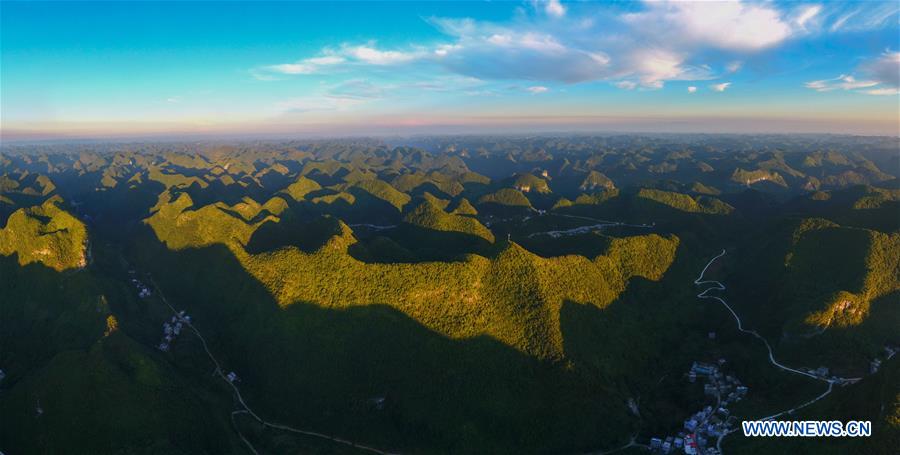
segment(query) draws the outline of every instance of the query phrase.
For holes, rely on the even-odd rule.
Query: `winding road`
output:
[[[201,342],[206,354],[216,367],[214,373],[232,388],[235,397],[241,408],[231,413],[231,420],[240,438],[252,453],[258,455],[259,453],[240,431],[234,418],[237,414],[248,414],[261,424],[267,427],[323,439],[380,455],[393,455],[392,453],[348,440],[313,431],[299,429],[285,425],[267,421],[254,412],[245,401],[237,385],[228,379],[215,356],[211,352],[205,339],[197,328],[190,322],[182,319],[183,323],[192,330]],[[160,298],[169,308],[175,316],[180,317],[180,313],[165,297],[161,290],[152,277],[148,277]]]
[[[365,223],[348,224],[348,226],[352,228],[355,227],[364,227],[369,228],[373,230],[379,231],[384,230],[396,228],[398,226],[397,224],[389,225],[380,225]]]
[[[531,233],[526,237],[531,238],[541,235],[546,235],[557,236],[583,234],[594,230],[612,226],[616,226],[640,228],[652,228],[656,224],[631,224],[618,221],[603,220],[584,216],[561,214],[553,214],[549,215],[569,218],[592,221],[598,224],[589,225],[563,230],[555,230]]]
[[[706,295],[710,292],[723,291],[727,288],[721,282],[714,280],[703,280],[704,276],[710,266],[717,260],[727,254],[724,248],[721,253],[710,260],[703,269],[698,277],[694,282],[695,285],[711,285],[696,296],[701,299],[713,299],[718,301],[731,313],[735,320],[739,331],[749,334],[762,341],[768,352],[768,358],[770,363],[781,370],[811,378],[828,384],[827,390],[820,395],[806,402],[789,409],[755,420],[771,420],[786,414],[791,414],[796,411],[804,408],[822,399],[831,393],[835,384],[842,385],[856,383],[863,378],[842,378],[838,377],[828,378],[822,377],[784,365],[775,359],[771,345],[766,339],[754,330],[745,329],[741,319],[729,304],[722,298],[716,296]],[[717,447],[721,454],[721,441],[729,434],[738,430],[734,429],[720,435],[717,441]]]

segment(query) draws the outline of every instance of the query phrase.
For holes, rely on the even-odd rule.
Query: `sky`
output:
[[[198,135],[227,136],[281,135],[313,136],[533,132],[815,132],[900,136],[900,2],[659,1],[643,2],[525,1],[461,2],[25,2],[0,1],[0,140]]]

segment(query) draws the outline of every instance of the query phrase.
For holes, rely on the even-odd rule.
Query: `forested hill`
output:
[[[794,416],[819,420],[846,415],[874,422],[874,435],[834,446],[862,453],[890,453],[900,433],[896,350],[900,323],[900,159],[897,139],[840,136],[562,135],[554,136],[462,136],[269,142],[6,145],[0,151],[0,411],[0,449],[5,453],[250,453],[358,453],[353,444],[400,453],[578,453],[609,450],[683,430],[684,422],[713,399],[686,375],[695,361],[716,364],[748,386],[746,397],[729,405],[731,415],[750,420],[820,397],[825,383],[774,368],[761,341],[738,330],[732,313],[712,299],[698,299],[697,274],[728,286],[719,292],[746,326],[771,345],[774,357],[800,371],[828,368],[828,377],[853,378]],[[806,439],[781,452],[777,442],[729,437],[722,442],[727,453],[828,453],[828,441]],[[847,404],[857,392],[862,404]]]

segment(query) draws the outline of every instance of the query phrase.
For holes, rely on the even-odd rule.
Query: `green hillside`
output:
[[[550,323],[553,311],[539,318],[547,320],[533,327],[523,326],[506,320],[514,311],[495,313],[505,304],[516,305],[513,295],[528,295],[530,300],[538,298],[551,308],[558,308],[564,300],[592,303],[600,307],[607,305],[623,290],[628,279],[636,274],[656,280],[673,260],[677,239],[654,236],[616,240],[608,256],[599,256],[592,260],[577,256],[543,259],[513,244],[506,247],[494,259],[472,256],[462,262],[382,265],[361,263],[346,253],[356,241],[348,227],[312,254],[289,248],[258,255],[248,254],[244,248],[255,226],[229,216],[213,205],[191,211],[183,197],[160,208],[147,222],[157,237],[171,249],[197,248],[217,243],[226,245],[245,268],[265,286],[282,307],[298,301],[313,302],[325,308],[337,308],[374,303],[387,303],[428,327],[453,338],[488,334],[539,357],[557,357],[561,355],[560,340],[548,343],[547,334],[559,330]],[[408,223],[435,230],[465,232],[491,241],[490,233],[474,219],[447,214],[426,201],[406,217]],[[635,248],[646,253],[640,262],[621,253]],[[512,285],[546,286],[532,289],[508,288]],[[513,278],[524,272],[534,277],[526,280]],[[509,274],[509,282],[488,277]],[[355,283],[371,283],[374,288],[360,287]],[[577,280],[578,285],[567,285],[568,280]],[[481,281],[483,287],[468,284]],[[530,337],[543,342],[525,340]],[[523,331],[534,333],[526,337]]]
[[[531,204],[527,197],[520,191],[509,188],[503,188],[493,193],[485,195],[478,199],[478,204],[482,205],[486,205],[490,204],[509,207],[519,207],[526,208],[531,206]]]
[[[604,174],[592,169],[584,179],[579,187],[580,190],[585,191],[593,191],[599,189],[611,190],[615,188],[613,181]]]
[[[551,193],[552,192],[548,183],[546,180],[529,173],[527,174],[520,174],[511,179],[510,186],[521,192],[526,193],[533,192],[541,194]]]
[[[17,255],[19,264],[23,265],[38,262],[58,271],[84,267],[88,261],[87,230],[83,223],[60,207],[60,199],[51,199],[41,205],[17,210],[7,220],[6,227],[0,230],[0,255]]]
[[[459,454],[603,453],[682,432],[685,419],[717,400],[703,391],[705,379],[686,376],[694,362],[712,362],[750,388],[744,400],[724,404],[736,422],[784,410],[820,396],[828,384],[772,365],[765,344],[736,325],[764,337],[778,362],[801,371],[826,367],[833,376],[863,379],[839,387],[794,417],[807,419],[864,418],[876,422],[876,434],[864,440],[749,440],[734,432],[723,440],[724,453],[890,453],[897,433],[894,347],[900,347],[900,232],[897,140],[888,138],[829,135],[527,134],[225,141],[14,143],[0,145],[0,411],[0,449],[3,453],[166,454],[173,453],[366,454],[356,443],[392,453]],[[172,339],[173,315],[170,305],[193,318]],[[696,297],[706,288],[729,303]],[[231,386],[221,375],[236,373]]]
[[[900,234],[895,233],[890,235],[868,230],[823,225],[819,228],[798,232],[795,245],[786,260],[788,279],[796,297],[796,305],[801,307],[812,303],[813,307],[805,318],[804,323],[818,328],[834,327],[838,328],[858,325],[869,316],[871,301],[900,290]],[[826,249],[823,245],[832,246]]]
[[[691,197],[685,194],[646,188],[641,188],[637,194],[637,199],[649,201],[660,204],[685,212],[723,215],[728,214],[734,210],[734,208],[718,199],[706,196]]]
[[[293,183],[282,191],[297,201],[303,200],[307,194],[321,189],[320,185],[314,181],[301,176]]]
[[[491,243],[494,241],[494,237],[490,230],[485,227],[474,218],[455,214],[448,214],[440,207],[436,206],[434,202],[427,200],[419,205],[413,210],[404,216],[403,221],[412,225],[431,230],[463,233],[479,237]]]

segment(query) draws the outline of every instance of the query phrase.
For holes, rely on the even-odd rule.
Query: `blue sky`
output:
[[[899,134],[900,30],[897,2],[754,2],[733,0],[713,2],[322,2],[0,2],[0,111],[4,138],[197,134],[267,134],[340,135],[531,131],[842,132],[860,134]]]

